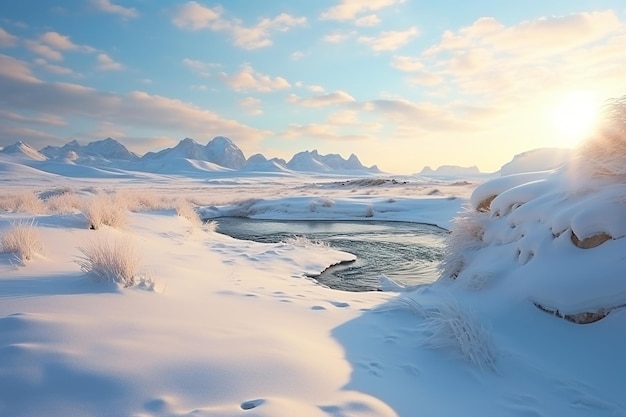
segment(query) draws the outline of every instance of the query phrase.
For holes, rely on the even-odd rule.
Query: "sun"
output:
[[[573,147],[577,145],[591,133],[599,117],[599,111],[597,101],[593,95],[589,93],[570,93],[560,99],[552,110],[551,119],[554,130],[556,135],[555,142],[562,146]]]

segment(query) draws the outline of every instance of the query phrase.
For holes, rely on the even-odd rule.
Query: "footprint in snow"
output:
[[[346,308],[350,307],[350,304],[346,302],[336,301],[329,301],[329,303],[338,308]]]
[[[315,305],[311,307],[311,310],[318,311],[326,310],[327,309],[323,306],[319,305]]]

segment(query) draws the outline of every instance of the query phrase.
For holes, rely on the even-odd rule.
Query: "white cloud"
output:
[[[29,65],[25,62],[4,54],[0,54],[0,78],[4,78],[11,81],[16,84],[25,83],[39,83],[42,81],[34,76]],[[7,84],[11,86],[11,83]]]
[[[128,7],[124,7],[113,3],[109,0],[92,0],[91,2],[94,7],[98,10],[106,13],[115,14],[125,18],[135,18],[139,16],[138,11],[134,8]]]
[[[182,60],[182,64],[186,67],[200,75],[206,77],[210,76],[212,70],[221,66],[220,64],[216,63],[205,62],[186,58]]]
[[[376,37],[372,37],[362,36],[358,38],[359,42],[369,45],[373,51],[379,52],[382,51],[390,51],[395,50],[407,43],[411,39],[419,35],[419,30],[414,26],[404,31],[385,31],[381,33]]]
[[[7,31],[0,27],[0,47],[11,47],[16,46],[18,42],[18,38],[15,36],[7,32]]]
[[[123,69],[123,65],[117,62],[110,57],[104,53],[99,53],[97,56],[97,62],[96,69],[103,71],[117,71]]]
[[[286,130],[277,134],[281,137],[288,139],[299,139],[304,138],[336,142],[366,140],[371,140],[374,138],[370,135],[364,134],[359,130],[355,133],[343,133],[334,125],[323,123],[313,123],[304,125],[298,124],[290,124]]]
[[[333,43],[340,43],[355,36],[356,32],[352,31],[348,31],[350,32],[336,32],[325,35],[322,39],[324,42]]]
[[[31,51],[50,60],[57,61],[63,61],[63,55],[58,51],[45,44],[38,41],[30,40],[26,40],[25,43],[26,47]]]
[[[323,11],[319,17],[323,20],[332,20],[343,21],[356,19],[359,14],[380,10],[404,2],[404,0],[370,0],[366,1],[360,0],[341,0],[338,4]]]
[[[325,93],[325,88],[319,85],[308,85],[307,88],[310,91],[314,93],[320,94]]]
[[[78,51],[88,52],[91,53],[96,51],[95,48],[85,45],[78,45],[73,43],[68,36],[62,35],[57,32],[47,32],[40,36],[41,42],[57,50]]]
[[[92,53],[96,52],[96,49],[87,45],[78,45],[72,42],[69,37],[56,32],[50,32],[45,33],[35,40],[28,40],[24,41],[25,46],[31,51],[49,60],[56,61],[62,61],[64,57],[61,51],[74,51],[88,53]]]
[[[263,114],[263,109],[262,111],[261,104],[262,104],[261,100],[253,97],[247,97],[239,100],[239,105],[246,110],[249,115],[253,115],[255,116]]]
[[[379,24],[380,20],[375,14],[371,14],[357,19],[354,22],[356,26],[367,27],[375,26]]]
[[[306,54],[301,51],[294,51],[290,56],[291,59],[294,60],[298,60],[304,57],[305,55]]]
[[[249,65],[243,65],[241,71],[230,76],[225,73],[221,73],[222,80],[234,90],[237,91],[254,91],[263,93],[267,93],[279,90],[287,89],[291,87],[290,83],[284,78],[279,76],[273,78],[268,75],[262,74],[256,71]]]
[[[420,59],[412,57],[406,56],[400,56],[398,55],[393,57],[392,64],[393,67],[402,71],[407,72],[413,72],[421,70],[424,68],[424,64],[422,63]]]
[[[444,80],[442,76],[438,74],[430,72],[421,72],[417,75],[413,76],[409,79],[409,83],[413,85],[424,86],[428,86],[430,87],[442,84]]]
[[[39,66],[51,73],[62,75],[71,75],[77,77],[81,77],[82,75],[69,68],[53,64],[48,63],[45,59],[41,58],[37,58],[34,62]]]
[[[348,103],[356,102],[355,98],[343,91],[339,90],[332,93],[324,94],[308,98],[301,98],[294,94],[290,94],[287,98],[287,101],[293,103],[306,107],[315,108]]]
[[[441,82],[443,76],[460,93],[477,94],[488,100],[503,100],[502,105],[509,106],[513,104],[512,100],[519,95],[546,94],[550,91],[587,88],[598,89],[617,81],[615,72],[610,69],[626,65],[626,57],[623,53],[626,36],[626,23],[621,21],[612,11],[583,13],[529,20],[508,27],[492,18],[482,18],[456,31],[446,31],[439,42],[426,50],[419,59],[426,66],[422,75],[411,80],[416,83],[424,84]]]
[[[62,118],[52,114],[40,113],[36,115],[31,115],[27,116],[14,112],[10,111],[0,110],[0,117],[6,120],[15,121],[31,124],[36,124],[59,127],[60,126],[65,126],[68,124],[67,121]]]
[[[175,15],[172,20],[173,24],[178,27],[193,30],[207,28],[219,21],[222,11],[220,7],[212,8],[201,5],[194,1],[190,1],[179,7]]]
[[[217,32],[225,32],[232,36],[235,45],[244,49],[252,50],[270,46],[273,42],[271,37],[274,32],[285,32],[292,28],[306,25],[307,21],[306,17],[296,17],[286,13],[282,13],[272,18],[261,18],[255,26],[244,26],[239,19],[227,19],[222,16],[223,11],[220,7],[210,8],[193,1],[190,1],[178,8],[172,20],[173,24],[180,28],[192,30],[208,29]]]
[[[238,142],[257,141],[270,133],[252,128],[233,120],[223,118],[214,112],[183,101],[140,91],[134,91],[128,94],[116,94],[103,92],[77,84],[63,83],[45,83],[33,77],[28,66],[25,62],[0,54],[0,91],[4,91],[2,98],[5,108],[14,109],[34,114],[52,114],[59,118],[98,123],[112,123],[122,129],[126,126],[136,128],[144,128],[160,130],[166,135],[173,133],[178,136],[212,137],[216,135],[223,135],[235,138]],[[33,140],[32,146],[49,144],[50,135],[43,139],[34,132],[30,135],[24,132],[19,137],[25,140]],[[0,123],[0,136],[5,134],[8,128]]]

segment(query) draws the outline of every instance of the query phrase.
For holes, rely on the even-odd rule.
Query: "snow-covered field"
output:
[[[622,172],[605,172],[589,161],[573,160],[559,170],[530,173],[508,166],[513,175],[494,178],[459,178],[307,175],[263,176],[228,173],[193,177],[120,171],[117,178],[92,168],[56,164],[57,172],[38,170],[13,158],[2,158],[0,166],[0,235],[5,253],[0,253],[0,416],[330,416],[334,417],[395,416],[626,416],[626,279],[626,189]],[[452,229],[440,281],[411,290],[385,282],[386,291],[352,293],[328,289],[305,277],[354,256],[299,239],[274,245],[234,240],[198,223],[190,204],[206,219],[232,215],[271,219],[397,220],[432,223]],[[128,261],[120,267],[127,284],[106,282],[94,272],[110,271],[115,259]],[[97,264],[93,248],[115,255]],[[23,237],[13,247],[9,238]]]

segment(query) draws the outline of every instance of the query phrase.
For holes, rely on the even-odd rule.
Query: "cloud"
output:
[[[361,36],[357,39],[361,43],[367,44],[375,52],[395,50],[407,43],[411,39],[419,35],[419,30],[414,26],[404,31],[383,31],[376,37]]]
[[[412,57],[406,56],[401,56],[397,55],[393,57],[391,66],[395,68],[405,72],[414,72],[422,70],[424,66],[420,59]]]
[[[343,21],[356,19],[359,14],[375,11],[398,4],[403,3],[405,0],[370,0],[366,1],[360,0],[341,0],[338,4],[323,11],[319,17],[323,20],[330,20]]]
[[[276,32],[285,32],[292,28],[303,26],[307,23],[306,17],[296,17],[286,13],[282,13],[272,18],[261,18],[255,26],[244,26],[239,19],[228,19],[222,16],[224,11],[219,7],[211,8],[190,0],[178,8],[172,19],[172,23],[181,29],[194,30],[208,29],[217,32],[227,32],[233,39],[233,43],[239,47],[250,50],[263,48],[272,45],[271,35]]]
[[[68,124],[66,120],[53,114],[49,114],[41,113],[37,115],[33,115],[25,116],[21,114],[14,112],[10,111],[0,110],[0,119],[3,119],[13,121],[17,121],[23,123],[44,125],[47,126],[65,126]]]
[[[212,27],[215,31],[219,23],[222,9],[218,7],[212,8],[201,5],[194,1],[189,1],[178,8],[172,20],[173,24],[178,27],[191,30],[195,30]]]
[[[263,110],[261,108],[261,100],[253,97],[247,97],[240,100],[239,103],[240,106],[245,109],[248,114],[255,116],[263,114]]]
[[[353,31],[348,31],[350,32],[336,32],[325,35],[322,39],[324,42],[331,43],[340,43],[355,36],[357,32]]]
[[[81,51],[91,53],[96,52],[95,48],[85,45],[78,45],[73,43],[68,36],[62,35],[57,32],[47,32],[40,36],[40,41],[48,46],[57,50],[74,51]]]
[[[482,18],[456,31],[446,31],[439,42],[426,49],[418,59],[425,65],[421,81],[441,82],[444,78],[458,93],[477,95],[490,101],[497,100],[511,104],[514,98],[575,88],[580,89],[591,88],[597,90],[602,86],[613,82],[617,83],[616,73],[611,68],[626,65],[626,57],[618,51],[626,38],[626,24],[611,11],[572,14],[565,16],[543,17],[507,26],[492,18]],[[419,76],[411,81],[420,81]]]
[[[430,87],[442,84],[444,80],[444,77],[436,73],[428,72],[421,72],[417,75],[413,76],[409,78],[409,83],[413,85],[424,86],[428,86]]]
[[[256,71],[249,65],[243,65],[241,71],[235,74],[230,76],[225,73],[221,73],[222,80],[231,88],[236,91],[254,91],[262,93],[267,93],[279,90],[287,89],[291,87],[290,83],[283,77],[272,77],[268,75],[262,74]]]
[[[304,57],[305,55],[305,53],[301,51],[294,51],[290,56],[291,59],[295,61],[296,60],[298,60]]]
[[[50,60],[57,61],[63,61],[63,55],[49,46],[39,41],[30,40],[26,40],[25,43],[26,47],[33,52]]]
[[[2,28],[0,26],[0,47],[12,47],[17,45],[18,43],[18,39],[16,36],[12,35]]]
[[[221,64],[215,63],[205,62],[186,58],[182,60],[182,64],[189,69],[198,74],[202,76],[207,77],[211,75],[211,70],[218,68],[222,65]]]
[[[0,78],[4,78],[16,84],[25,83],[42,83],[39,79],[34,76],[29,65],[25,62],[4,54],[0,54]]]
[[[135,8],[125,7],[111,3],[111,0],[92,0],[91,2],[94,7],[98,10],[102,12],[119,15],[124,18],[135,18],[139,16],[139,14]]]
[[[356,102],[355,98],[343,91],[340,90],[335,92],[327,94],[324,94],[309,98],[301,98],[294,94],[290,94],[287,98],[287,101],[304,107],[315,108],[324,107],[334,105]]]
[[[85,123],[111,123],[121,129],[125,126],[158,130],[164,134],[173,133],[178,136],[212,137],[218,135],[226,135],[242,142],[259,140],[270,133],[249,127],[234,120],[224,119],[214,112],[183,101],[140,91],[134,91],[128,94],[116,94],[103,92],[77,84],[65,83],[45,83],[32,76],[26,63],[0,54],[0,91],[3,91],[2,107],[16,113],[39,114],[48,114],[64,120],[81,120]],[[12,138],[35,141],[34,145],[45,145],[35,133],[31,134],[11,135]],[[0,123],[0,135],[5,135],[8,128]],[[44,139],[49,140],[51,134]]]
[[[59,75],[71,75],[77,77],[82,77],[82,74],[78,73],[73,70],[69,68],[53,64],[48,63],[45,59],[41,58],[34,59],[34,63],[41,67],[48,72],[53,73]]]
[[[99,53],[97,56],[97,62],[96,69],[103,71],[117,71],[123,69],[123,65],[117,62],[110,57],[104,53]]]
[[[69,37],[56,32],[49,31],[43,34],[37,39],[33,39],[24,41],[26,47],[33,52],[49,60],[56,61],[63,61],[64,57],[61,51],[66,51],[90,53],[96,52],[96,49],[87,45],[79,45],[72,42]]]
[[[380,20],[375,14],[371,14],[357,19],[354,22],[356,26],[367,27],[375,26],[379,24]]]
[[[306,88],[310,91],[314,93],[320,94],[325,93],[325,88],[319,85],[308,85]]]
[[[294,27],[304,26],[307,21],[306,17],[295,17],[286,13],[282,13],[271,19],[267,18],[261,19],[255,26],[249,27],[244,27],[239,25],[235,25],[232,30],[235,41],[235,45],[239,46],[245,49],[256,49],[268,46],[272,44],[270,37],[271,32],[284,32]]]
[[[303,138],[308,139],[322,140],[336,142],[362,140],[369,140],[373,139],[373,136],[361,133],[343,133],[337,130],[335,126],[329,124],[319,123],[314,123],[305,125],[297,124],[290,124],[286,130],[278,134],[278,136],[288,139],[299,139]]]

